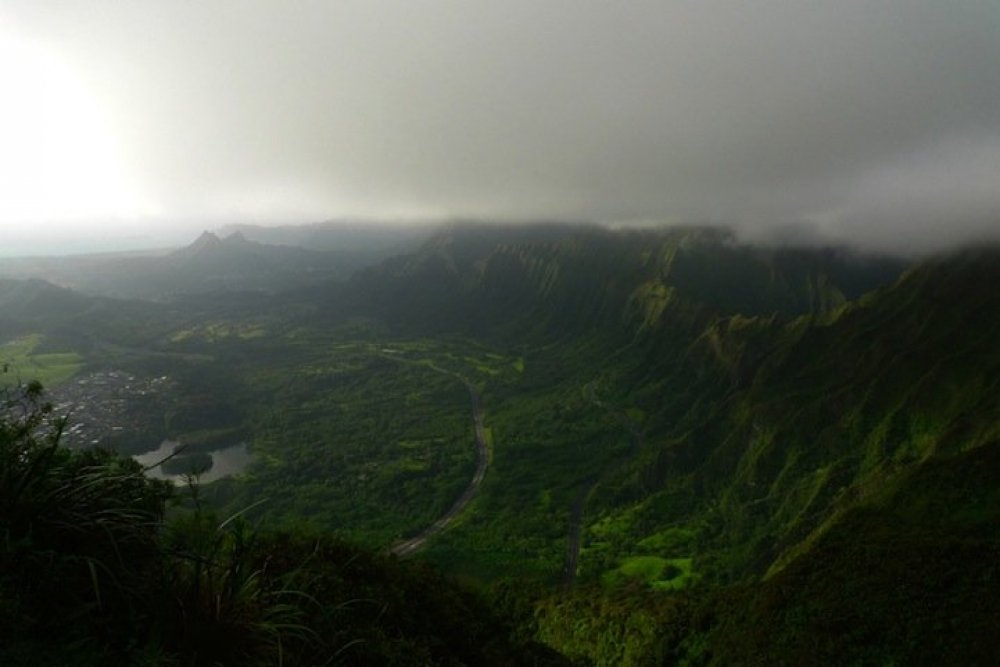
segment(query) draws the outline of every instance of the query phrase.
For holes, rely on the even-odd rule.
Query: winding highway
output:
[[[397,543],[389,549],[389,553],[394,554],[401,558],[409,556],[424,546],[427,540],[444,531],[453,520],[466,508],[477,492],[485,476],[488,465],[488,449],[486,441],[480,398],[474,387],[470,383],[464,382],[470,394],[475,431],[475,436],[477,456],[477,465],[476,470],[469,484],[448,511],[417,535],[404,541]]]

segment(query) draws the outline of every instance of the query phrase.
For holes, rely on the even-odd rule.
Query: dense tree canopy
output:
[[[59,444],[63,423],[43,401],[40,385],[9,389],[4,396],[0,430],[0,661],[4,665],[151,665],[474,664],[559,663],[558,658],[537,647],[513,645],[508,630],[476,595],[456,587],[430,568],[408,565],[320,535],[259,532],[238,516],[223,520],[200,508],[197,497],[167,506],[174,493],[170,484],[146,478],[137,462],[100,449],[71,450]]]

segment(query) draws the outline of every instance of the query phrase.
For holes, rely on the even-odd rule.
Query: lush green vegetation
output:
[[[8,369],[17,374],[23,382],[39,382],[47,386],[56,385],[69,379],[78,372],[82,364],[81,355],[73,351],[57,352],[44,352],[39,349],[45,337],[38,333],[20,337],[0,345],[0,362],[6,365]]]
[[[200,506],[198,495],[164,519],[173,488],[145,477],[136,463],[102,450],[71,451],[59,445],[62,424],[41,401],[38,384],[6,393],[0,426],[0,662],[7,665],[167,665],[446,664],[561,664],[557,656],[539,647],[515,645],[481,599],[450,584],[432,570],[381,557],[322,535],[288,531],[261,532],[237,515],[222,521]]]
[[[456,501],[476,469],[470,386],[479,395],[490,456],[486,476],[468,507],[415,556],[476,587],[484,587],[519,639],[537,638],[575,660],[600,664],[896,664],[987,663],[992,643],[975,635],[998,620],[996,566],[999,499],[992,485],[1000,429],[1000,254],[988,248],[924,262],[903,273],[900,262],[818,250],[762,250],[739,245],[718,230],[613,233],[589,228],[529,227],[521,229],[452,229],[430,240],[421,250],[358,275],[345,285],[268,295],[208,295],[168,305],[119,304],[104,316],[100,302],[20,325],[64,343],[92,367],[120,367],[142,376],[169,376],[169,396],[138,402],[149,415],[146,449],[168,436],[188,444],[188,459],[245,440],[255,458],[243,474],[198,488],[198,502],[224,516],[236,513],[267,529],[306,531],[280,538],[293,545],[330,533],[380,550],[427,527]],[[19,291],[8,302],[71,298],[37,288]],[[346,588],[354,572],[323,537]]]
[[[326,530],[331,530],[380,548],[427,525],[448,508],[467,483],[475,464],[470,403],[466,388],[459,380],[424,363],[409,363],[382,345],[302,342],[303,355],[291,355],[283,362],[255,360],[246,364],[244,398],[250,408],[247,421],[254,435],[253,446],[256,462],[242,481],[217,491],[219,500],[236,509],[259,499],[267,498],[259,513],[273,524],[306,520]]]

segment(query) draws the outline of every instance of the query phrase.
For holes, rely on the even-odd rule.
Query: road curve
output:
[[[470,383],[465,382],[470,395],[475,431],[475,436],[477,456],[477,465],[476,470],[468,486],[447,512],[417,535],[404,541],[398,543],[391,547],[388,552],[402,558],[411,555],[422,547],[429,539],[445,530],[448,526],[468,505],[478,490],[485,476],[488,465],[488,451],[479,394]]]

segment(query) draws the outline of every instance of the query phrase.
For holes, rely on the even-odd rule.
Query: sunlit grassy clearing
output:
[[[604,573],[601,578],[602,582],[606,585],[613,586],[628,580],[641,580],[657,590],[670,590],[683,588],[689,584],[692,578],[692,558],[679,558],[669,559],[656,556],[634,556],[623,561],[617,569]]]
[[[178,331],[171,335],[169,340],[173,343],[178,343],[194,339],[202,339],[208,342],[215,342],[230,338],[235,338],[246,340],[262,338],[267,335],[267,330],[262,326],[255,324],[236,324],[225,322],[216,322]]]
[[[35,354],[33,352],[43,340],[42,334],[31,334],[16,339],[0,346],[0,364],[6,364],[12,377],[22,382],[38,381],[49,387],[55,386],[69,379],[78,372],[82,364],[82,357],[74,352]]]

